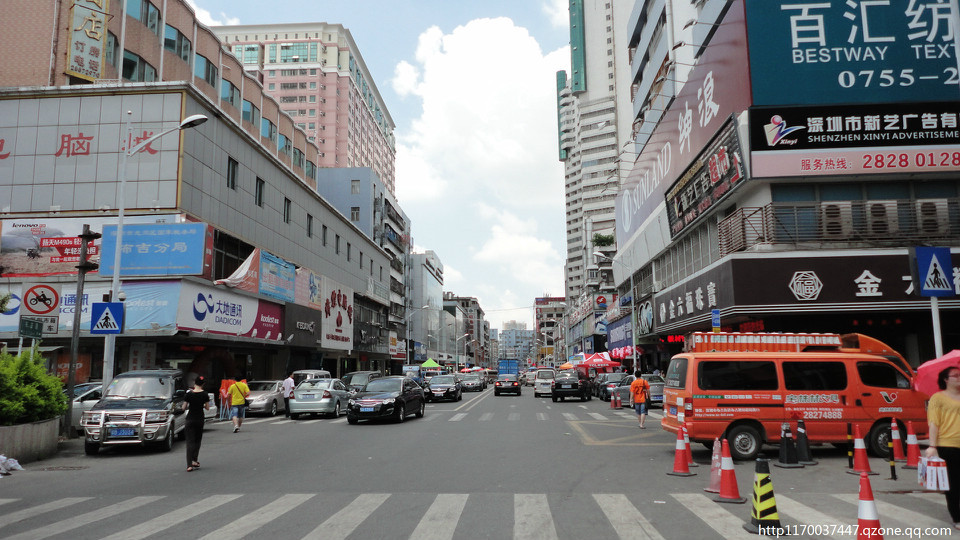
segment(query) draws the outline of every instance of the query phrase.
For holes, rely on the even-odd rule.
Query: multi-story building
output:
[[[468,363],[472,366],[488,367],[489,357],[488,345],[489,333],[489,325],[484,319],[484,312],[475,297],[462,297],[450,292],[444,292],[444,309],[463,314],[463,325],[455,332],[457,345],[465,356]]]
[[[409,349],[412,353],[411,362],[420,363],[430,358],[441,359],[441,318],[443,302],[443,285],[444,281],[443,266],[437,254],[429,250],[422,253],[413,253],[410,258],[409,277],[410,291],[408,295],[405,319]]]
[[[217,26],[211,29],[242,62],[244,71],[254,72],[268,94],[276,98],[282,111],[286,112],[318,147],[318,167],[369,167],[376,173],[391,194],[395,194],[395,125],[349,30],[340,24],[316,23]]]
[[[504,324],[504,328],[499,332],[500,348],[500,358],[509,359],[515,359],[519,361],[521,366],[527,366],[536,364],[535,351],[535,332],[526,328],[526,323],[514,321],[509,321]]]
[[[393,256],[316,191],[319,148],[227,49],[182,0],[77,3],[65,0],[45,4],[16,0],[3,7],[19,15],[20,38],[0,41],[0,53],[10,60],[0,74],[0,266],[4,291],[13,292],[18,308],[0,315],[0,339],[16,339],[20,317],[33,316],[25,298],[38,291],[53,302],[46,305],[44,343],[59,362],[69,357],[74,313],[80,311],[79,353],[86,377],[113,376],[103,370],[104,340],[90,335],[93,304],[106,296],[125,303],[125,325],[117,340],[116,370],[171,366],[216,379],[236,376],[276,378],[292,368],[323,367],[337,374],[354,369],[388,369],[389,357],[380,340],[369,340],[374,328],[386,328]],[[89,254],[101,267],[86,274],[85,290],[79,291],[76,267],[83,242],[76,237],[86,225],[104,237],[89,243]],[[113,272],[120,274],[119,290],[110,290]],[[112,261],[116,252],[122,253],[119,268]],[[188,118],[192,129],[176,130]]]
[[[719,326],[732,331],[859,332],[885,340],[914,363],[958,345],[958,261],[951,260],[960,242],[960,129],[960,107],[956,84],[957,54],[916,54],[928,50],[955,51],[957,14],[944,2],[922,4],[906,10],[896,3],[822,3],[801,5],[790,1],[707,0],[700,2],[650,0],[637,2],[627,24],[633,85],[618,90],[632,93],[638,155],[616,200],[617,253],[612,268],[622,296],[634,298],[644,366],[663,368],[686,332]],[[941,329],[934,327],[930,295],[944,295],[937,304]],[[922,248],[914,259],[911,247],[944,247],[933,253]],[[885,60],[877,64],[880,42]]]
[[[564,297],[537,297],[535,301],[535,317],[534,326],[539,344],[538,357],[540,361],[558,365],[564,363],[556,361],[567,358],[563,346],[564,341],[563,334],[563,322],[566,305]]]

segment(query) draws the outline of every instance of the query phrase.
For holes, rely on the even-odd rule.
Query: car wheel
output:
[[[168,452],[172,450],[174,442],[173,426],[170,426],[164,439],[161,443],[161,451]]]
[[[457,397],[457,401],[461,401],[463,398],[462,393],[458,393]]]
[[[759,453],[761,448],[762,442],[759,431],[753,426],[746,424],[740,424],[729,430],[727,436],[729,443],[731,455],[732,459],[745,460],[753,460]]]
[[[358,422],[358,418],[349,414],[347,416],[347,420],[350,425],[356,425]]]
[[[332,414],[332,418],[339,418],[339,417],[341,413],[340,403],[338,400],[335,404],[335,406],[334,410]]]
[[[95,456],[99,454],[100,447],[99,443],[85,441],[84,446],[85,454],[89,456]]]
[[[888,444],[891,439],[891,428],[889,422],[882,422],[873,426],[869,433],[867,442],[865,441],[867,448],[875,455],[882,458],[887,459],[891,453]]]
[[[396,422],[401,423],[404,421],[406,414],[405,408],[403,403],[399,403],[397,407]]]
[[[500,394],[501,393],[497,390],[494,391],[495,395],[495,396],[499,396]]]
[[[581,402],[583,402],[587,401],[587,395],[585,394],[581,396]]]
[[[420,405],[420,406],[416,414],[417,419],[418,418],[423,418],[425,414],[425,402],[421,400]]]
[[[278,412],[278,405],[276,401],[273,401],[271,405],[270,414],[270,416],[276,416]]]
[[[552,396],[551,398],[553,402],[557,402],[558,400],[559,399],[555,396]]]

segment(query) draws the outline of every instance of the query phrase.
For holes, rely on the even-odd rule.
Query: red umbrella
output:
[[[953,350],[948,353],[938,358],[926,362],[919,366],[917,370],[917,374],[914,379],[914,389],[931,396],[940,390],[937,383],[937,377],[942,370],[951,367],[955,367],[960,368],[960,350]]]

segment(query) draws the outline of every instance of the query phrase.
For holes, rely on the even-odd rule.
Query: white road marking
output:
[[[268,504],[247,514],[241,519],[236,520],[204,536],[199,540],[221,540],[225,538],[240,538],[251,534],[258,529],[287,513],[314,496],[314,494],[287,494]]]
[[[73,497],[61,499],[37,506],[28,508],[3,515],[0,515],[0,527],[2,527],[50,511],[59,509],[88,500],[92,499],[92,497]],[[2,499],[3,503],[16,501],[18,499]]]
[[[373,513],[391,495],[387,494],[368,493],[360,495],[342,509],[322,523],[302,539],[305,540],[343,540],[353,532],[355,528]]]
[[[672,497],[680,502],[693,514],[726,539],[749,540],[757,540],[758,536],[750,533],[743,529],[744,520],[736,516],[704,495],[688,493],[672,494]],[[737,508],[743,508],[739,504]]]
[[[128,500],[63,520],[29,531],[9,537],[6,540],[38,540],[83,527],[97,521],[115,516],[163,498],[162,496],[144,496],[132,498]]]
[[[465,494],[438,494],[434,502],[427,511],[410,537],[420,540],[447,540],[452,538],[469,495]]]
[[[493,415],[493,413],[488,412],[483,414],[482,414],[478,421],[488,421],[492,419]]]
[[[628,540],[665,540],[662,536],[623,494],[594,494],[593,497],[596,501],[621,539]]]
[[[546,495],[542,494],[514,494],[514,540],[551,540],[558,539],[558,537]]]
[[[178,527],[186,520],[199,515],[240,497],[241,493],[209,496],[199,501],[178,509],[102,539],[100,540],[139,540],[173,527]]]
[[[463,418],[467,416],[467,413],[457,413],[450,418],[449,421],[454,422],[462,420]]]

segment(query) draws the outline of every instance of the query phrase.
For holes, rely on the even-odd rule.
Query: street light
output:
[[[110,294],[110,301],[122,300],[119,294],[122,239],[125,210],[125,187],[127,179],[127,159],[141,151],[154,141],[167,134],[178,131],[195,127],[205,122],[209,119],[200,113],[186,117],[177,127],[170,128],[152,136],[123,152],[120,163],[120,183],[118,189],[118,214],[117,229]],[[106,393],[107,387],[112,380],[114,371],[116,337],[115,333],[105,335],[104,354],[103,379],[102,393]],[[125,125],[128,144],[132,139],[131,123],[132,111],[128,110]]]
[[[460,357],[459,352],[456,361],[456,371],[459,372],[460,368]],[[456,341],[455,345],[459,343],[460,340],[470,336],[469,332],[465,334],[456,339]],[[464,341],[464,351],[463,355],[465,356],[466,352],[466,341]]]
[[[633,277],[633,270],[620,261],[617,261],[599,251],[594,251],[593,255],[621,265],[629,271],[629,277],[631,301],[630,305],[631,313],[631,353],[633,361],[633,369],[639,369],[636,352],[636,319],[635,306],[636,302]]]

